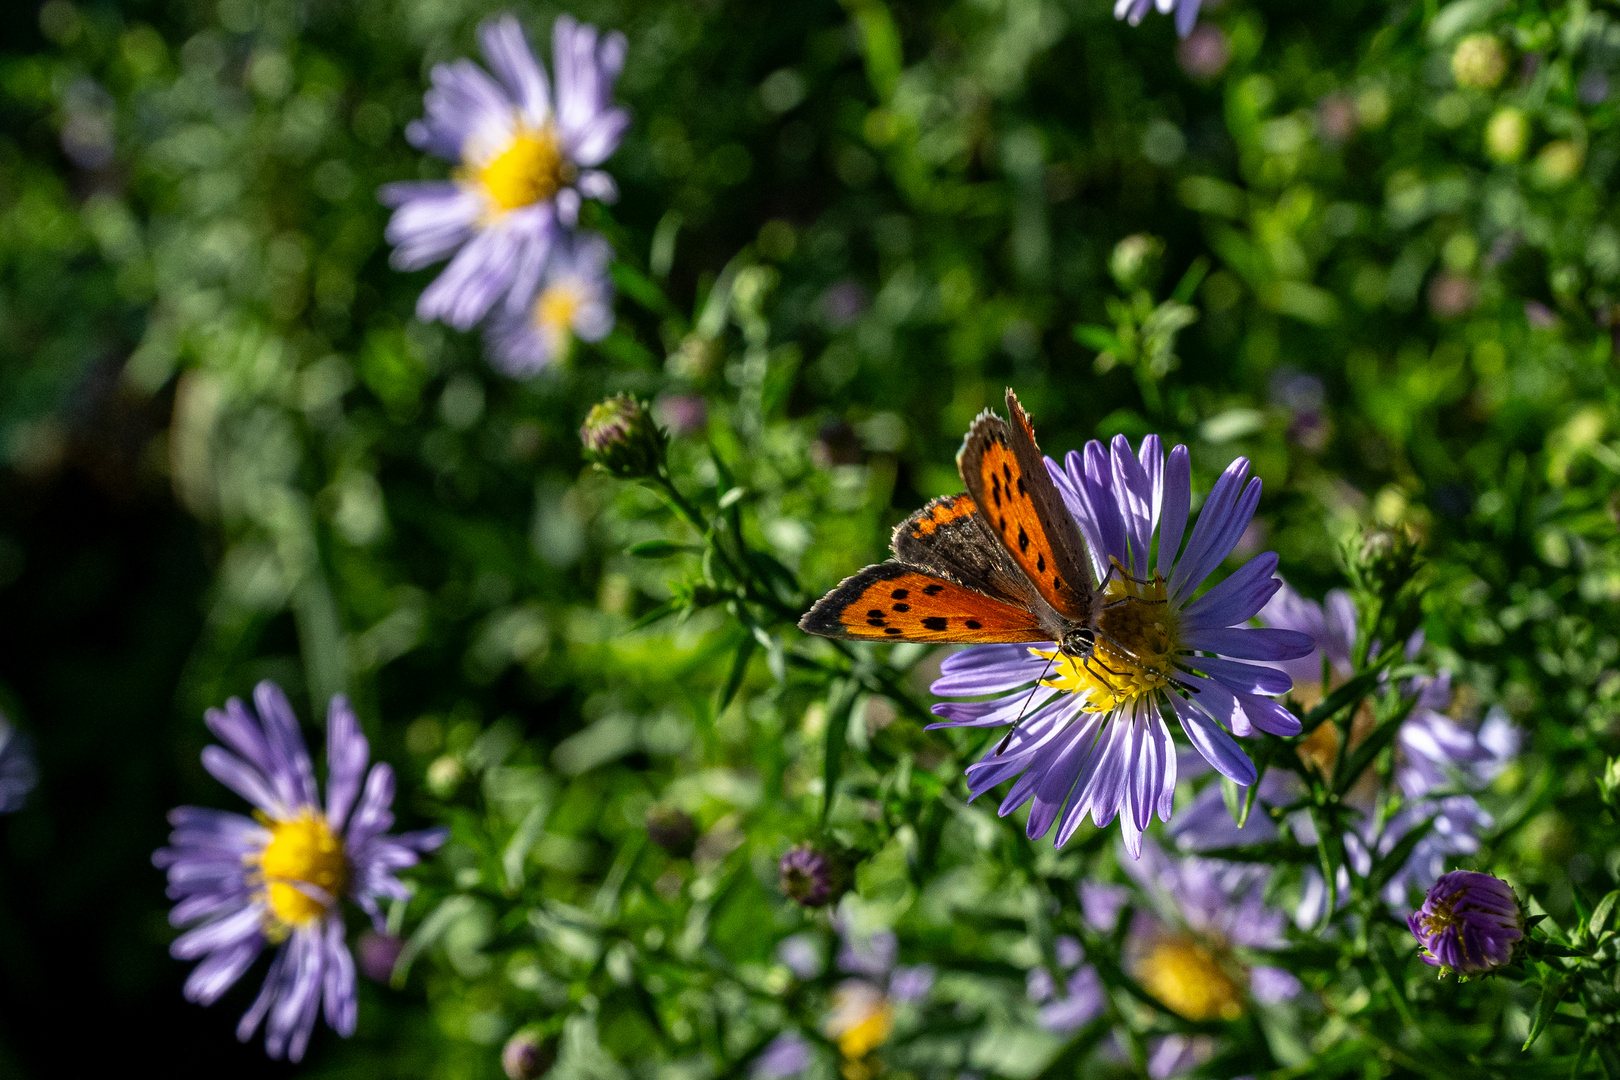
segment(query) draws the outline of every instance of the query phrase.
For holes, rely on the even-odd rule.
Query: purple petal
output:
[[[1281,581],[1273,576],[1279,559],[1275,553],[1268,552],[1258,555],[1187,607],[1182,617],[1184,628],[1230,627],[1244,623],[1260,611],[1281,586]]]
[[[1242,786],[1253,785],[1257,777],[1253,764],[1228,734],[1196,705],[1176,694],[1170,694],[1169,698],[1185,733],[1198,751],[1218,772]]]
[[[1212,627],[1198,630],[1183,630],[1181,636],[1183,646],[1189,649],[1212,652],[1226,657],[1245,660],[1280,661],[1303,658],[1315,651],[1314,642],[1308,635],[1291,630],[1238,627]]]
[[[337,694],[330,702],[328,714],[328,775],[327,822],[333,831],[341,835],[359,789],[369,758],[369,745],[360,728],[358,720],[347,698]]]

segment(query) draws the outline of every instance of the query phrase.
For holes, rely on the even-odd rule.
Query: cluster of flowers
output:
[[[1258,506],[1259,486],[1240,457],[1221,476],[1188,533],[1191,488],[1189,451],[1149,435],[1135,451],[1122,436],[1046,464],[1090,550],[1097,577],[1108,582],[1094,658],[1076,660],[1047,645],[970,646],[946,659],[932,690],[938,695],[977,697],[934,705],[944,727],[1015,727],[967,772],[972,797],[1012,779],[1000,815],[1031,802],[1027,835],[1066,843],[1088,814],[1098,826],[1121,820],[1125,867],[1150,902],[1128,929],[1126,964],[1139,983],[1173,1012],[1192,1022],[1238,1018],[1248,1007],[1298,996],[1300,982],[1283,969],[1239,959],[1286,946],[1287,913],[1267,903],[1272,871],[1262,866],[1167,854],[1143,834],[1155,815],[1168,822],[1178,775],[1212,769],[1254,792],[1263,808],[1285,807],[1303,793],[1297,775],[1276,769],[1261,777],[1232,736],[1300,734],[1300,719],[1273,699],[1287,693],[1311,707],[1351,676],[1358,620],[1349,594],[1334,590],[1323,607],[1300,597],[1275,577],[1276,555],[1263,553],[1195,599],[1198,588],[1233,551]],[[1445,673],[1390,687],[1409,708],[1395,739],[1394,798],[1384,798],[1372,773],[1345,797],[1357,823],[1343,837],[1351,863],[1363,875],[1416,827],[1429,829],[1385,887],[1384,900],[1400,909],[1416,890],[1431,889],[1423,908],[1408,920],[1430,963],[1465,973],[1505,964],[1523,924],[1509,888],[1487,875],[1444,872],[1447,858],[1475,853],[1491,818],[1474,797],[1519,752],[1519,733],[1496,711],[1476,731],[1447,716],[1451,682]],[[1075,1032],[1107,1011],[1106,995],[1078,940],[1059,940],[1056,970],[1034,969],[1027,985],[1040,1025],[1056,1032]],[[1254,813],[1241,831],[1226,810],[1218,784],[1209,784],[1169,831],[1181,849],[1193,852],[1275,840],[1279,829],[1268,812]],[[830,903],[841,890],[837,855],[800,845],[781,859],[783,891],[808,907]],[[1175,1077],[1209,1059],[1215,1048],[1209,1036],[1168,1036],[1150,1047],[1148,1069],[1155,1078]],[[1087,921],[1100,932],[1111,932],[1129,896],[1120,888],[1086,884],[1080,894]],[[1330,776],[1341,752],[1336,725],[1324,724],[1296,748],[1304,767]],[[1308,872],[1295,920],[1309,926],[1325,911],[1326,882]],[[1178,755],[1163,717],[1174,714],[1197,754]],[[1370,710],[1350,724],[1351,749],[1371,731]],[[1302,843],[1316,844],[1307,816],[1287,821]],[[779,1077],[786,1051],[779,1047],[758,1068]],[[1348,895],[1348,871],[1343,869],[1337,895]],[[1406,644],[1409,659],[1423,643],[1416,637]]]
[[[386,231],[395,268],[413,271],[448,258],[450,264],[419,296],[417,315],[466,331],[483,322],[489,354],[496,366],[515,377],[534,374],[564,352],[572,337],[595,342],[612,330],[611,248],[602,236],[577,229],[583,199],[616,200],[617,184],[599,166],[616,150],[630,121],[628,112],[612,103],[613,86],[625,61],[626,39],[560,15],[553,26],[553,80],[533,54],[517,19],[507,14],[481,25],[478,38],[493,75],[466,58],[434,67],[423,118],[406,128],[412,145],[456,164],[451,180],[394,182],[381,188],[380,198],[395,209]]]

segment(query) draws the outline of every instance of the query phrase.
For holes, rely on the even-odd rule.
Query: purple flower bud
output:
[[[655,805],[646,812],[645,822],[649,838],[662,849],[678,858],[690,858],[695,848],[698,832],[695,820],[688,814],[676,807]]]
[[[783,855],[779,863],[780,883],[783,893],[805,907],[822,907],[836,900],[847,888],[847,872],[841,860],[835,855],[805,843],[793,847]]]
[[[509,1080],[534,1080],[549,1070],[554,1060],[554,1054],[548,1042],[537,1032],[531,1029],[522,1029],[510,1038],[503,1049],[501,1057],[502,1068]]]
[[[358,965],[360,972],[373,981],[386,984],[390,981],[395,965],[403,948],[403,941],[395,935],[368,930],[361,935],[358,944]]]
[[[1423,960],[1447,973],[1470,974],[1491,971],[1510,962],[1516,946],[1523,938],[1523,915],[1512,889],[1502,880],[1481,872],[1453,871],[1442,876],[1429,890],[1421,908],[1408,917],[1408,926],[1423,948]]]

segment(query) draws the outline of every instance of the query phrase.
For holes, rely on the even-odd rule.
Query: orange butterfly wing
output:
[[[924,571],[894,561],[865,568],[823,597],[802,619],[799,626],[807,632],[834,638],[876,641],[938,643],[991,643],[1036,642],[1051,640],[1032,612]]]
[[[964,482],[984,521],[1047,603],[1063,618],[1089,625],[1097,613],[1096,591],[1088,565],[1088,550],[1042,461],[1027,417],[1009,389],[1007,402],[1019,429],[1015,430],[988,410],[973,422],[957,461]]]

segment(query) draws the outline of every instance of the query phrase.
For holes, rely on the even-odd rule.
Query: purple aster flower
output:
[[[1066,976],[1060,989],[1047,968],[1042,966],[1031,969],[1027,977],[1026,990],[1028,999],[1037,1004],[1036,1022],[1043,1029],[1056,1034],[1068,1034],[1078,1030],[1102,1014],[1105,1003],[1104,990],[1097,972],[1091,965],[1084,963],[1084,949],[1074,937],[1060,936],[1055,943],[1057,966]]]
[[[1268,696],[1288,692],[1291,680],[1276,668],[1244,662],[1288,660],[1310,652],[1312,640],[1297,631],[1245,627],[1278,588],[1275,553],[1261,554],[1200,596],[1197,590],[1233,549],[1254,515],[1261,482],[1247,479],[1248,461],[1240,457],[1225,470],[1206,500],[1183,550],[1191,500],[1190,458],[1186,447],[1178,446],[1166,457],[1157,436],[1149,435],[1135,454],[1121,435],[1108,448],[1096,441],[1048,468],[1090,549],[1096,579],[1107,582],[1095,656],[1075,660],[1054,646],[990,645],[970,647],[947,658],[931,691],[940,695],[998,695],[989,701],[937,704],[932,710],[947,720],[933,727],[1016,725],[1006,741],[967,769],[971,797],[1017,777],[998,810],[1003,815],[1033,800],[1026,833],[1035,840],[1057,822],[1056,845],[1065,844],[1088,814],[1100,828],[1117,816],[1133,857],[1154,815],[1170,820],[1177,772],[1176,750],[1165,717],[1172,711],[1200,756],[1240,785],[1255,783],[1255,768],[1231,735],[1247,736],[1256,728],[1283,736],[1299,733],[1299,719]]]
[[[1520,734],[1500,708],[1491,710],[1477,732],[1444,715],[1452,696],[1449,672],[1403,682],[1399,691],[1417,699],[1396,737],[1393,782],[1401,797],[1399,808],[1380,823],[1377,788],[1371,773],[1347,793],[1346,804],[1361,814],[1356,826],[1345,835],[1346,850],[1358,873],[1368,873],[1374,856],[1390,852],[1405,834],[1433,818],[1435,824],[1385,887],[1385,900],[1393,906],[1405,906],[1412,890],[1427,888],[1443,872],[1449,856],[1476,854],[1480,837],[1494,822],[1472,795],[1494,779],[1520,750]],[[1258,616],[1265,625],[1308,633],[1318,645],[1309,656],[1275,663],[1294,680],[1294,696],[1310,707],[1353,674],[1351,659],[1357,633],[1356,609],[1347,592],[1333,589],[1320,606],[1284,586]],[[1182,847],[1198,850],[1275,840],[1278,829],[1269,814],[1253,812],[1240,832],[1226,810],[1217,784],[1207,786],[1170,830]],[[1334,767],[1339,751],[1337,726],[1325,723],[1298,747],[1305,764],[1325,774]],[[1284,806],[1300,795],[1298,778],[1276,769],[1262,778],[1255,800],[1265,806]],[[1299,918],[1303,925],[1315,922],[1327,897],[1320,876],[1308,870]],[[1291,823],[1299,842],[1314,845],[1317,839],[1308,818],[1299,814]],[[1352,720],[1352,741],[1370,732],[1373,720],[1369,709]],[[1421,636],[1415,634],[1405,650],[1413,658],[1422,644]],[[1348,894],[1348,872],[1338,882],[1340,897]],[[1324,665],[1330,682],[1322,682]]]
[[[799,1031],[784,1031],[776,1036],[749,1068],[750,1080],[788,1080],[803,1073],[814,1063],[814,1049]]]
[[[533,375],[564,354],[574,337],[587,342],[601,341],[615,325],[612,305],[614,290],[607,270],[613,254],[608,242],[594,233],[558,237],[551,247],[534,297],[521,308],[502,307],[489,327],[487,342],[493,364],[507,374],[518,378]]]
[[[1150,9],[1156,7],[1161,14],[1168,14],[1174,11],[1176,29],[1179,36],[1185,38],[1190,34],[1196,22],[1202,0],[1116,0],[1114,10],[1115,19],[1125,19],[1132,26],[1139,25],[1143,18]]]
[[[21,808],[38,781],[38,769],[31,740],[0,715],[0,813],[12,813]]]
[[[1297,996],[1303,988],[1293,975],[1279,967],[1245,963],[1234,950],[1273,951],[1286,947],[1287,915],[1264,902],[1270,868],[1191,857],[1169,858],[1150,840],[1144,844],[1140,860],[1123,864],[1148,895],[1154,911],[1140,913],[1131,928],[1126,955],[1134,977],[1168,1007],[1188,1020],[1235,1019],[1243,1015],[1250,1000],[1269,1004]]]
[[[420,296],[417,313],[425,320],[440,319],[459,329],[469,329],[501,299],[520,312],[533,296],[555,240],[576,225],[583,197],[612,202],[618,193],[612,178],[595,167],[615,151],[629,122],[628,112],[612,105],[612,89],[625,59],[626,41],[621,33],[606,34],[562,14],[553,26],[554,83],[534,56],[515,17],[506,15],[480,26],[479,40],[494,76],[467,59],[435,67],[425,102],[425,117],[407,126],[406,137],[415,146],[458,165],[452,180],[402,182],[385,185],[378,194],[395,211],[386,230],[395,268],[413,271],[449,257],[449,266]]]
[[[202,959],[185,982],[186,999],[210,1005],[232,986],[268,946],[277,951],[260,993],[237,1027],[243,1042],[264,1022],[269,1056],[300,1060],[323,1004],[326,1023],[344,1037],[354,1032],[357,1008],[355,963],[346,944],[339,899],[347,894],[382,928],[381,898],[406,899],[410,893],[395,874],[444,842],[444,829],[389,836],[395,775],[381,762],[367,770],[370,748],[345,697],[333,697],[328,714],[328,776],[326,804],[320,802],[313,766],[289,702],[276,684],[265,680],[254,689],[255,716],[238,698],[207,714],[208,728],[225,744],[204,749],[202,763],[214,777],[255,805],[255,817],[196,807],[180,807],[171,813],[171,846],[155,852],[153,863],[167,872],[172,925],[190,927],[170,948],[177,960]]]
[[[1441,876],[1428,891],[1422,907],[1407,918],[1409,928],[1422,947],[1424,962],[1442,968],[1442,973],[1470,974],[1490,971],[1509,963],[1519,941],[1524,937],[1522,912],[1511,888],[1501,880],[1482,872],[1454,871]]]

